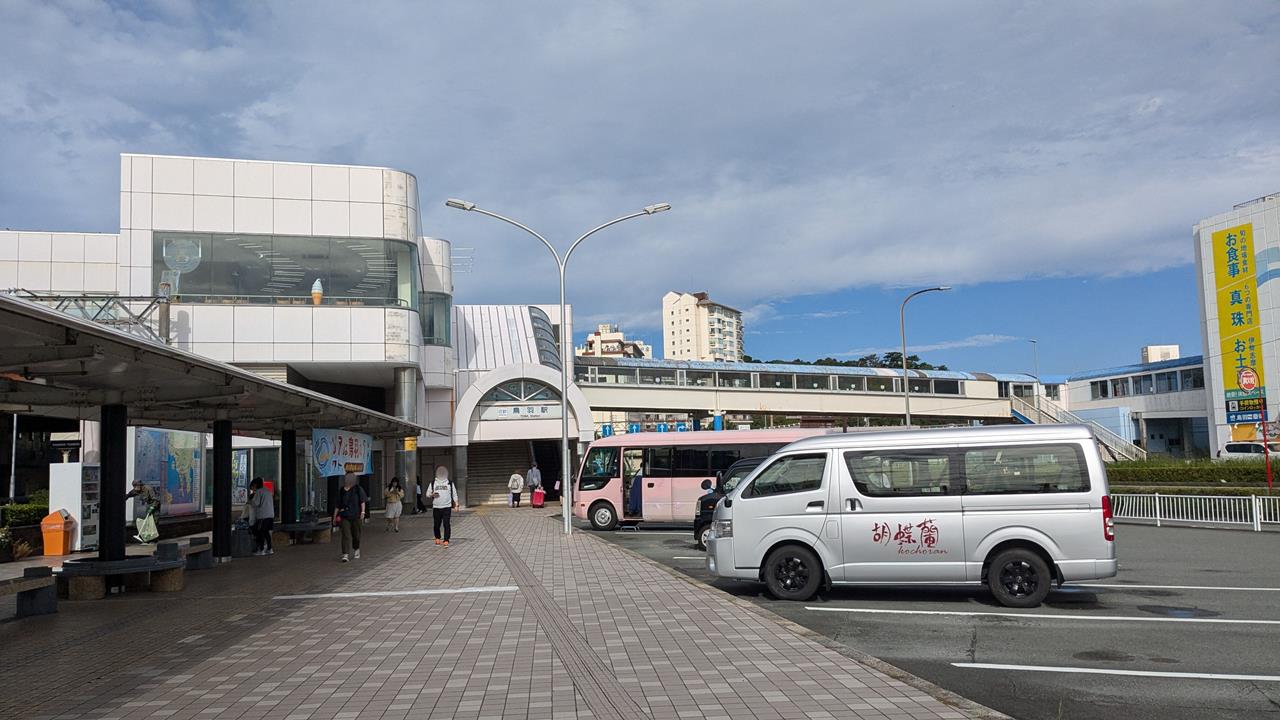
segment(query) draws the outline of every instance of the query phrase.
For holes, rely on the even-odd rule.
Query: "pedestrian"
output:
[[[254,555],[260,556],[273,555],[272,536],[274,525],[274,502],[271,491],[266,488],[262,477],[255,477],[251,482],[249,504],[252,508],[252,517],[251,526],[255,540],[255,550]]]
[[[362,487],[358,485],[356,474],[349,472],[344,476],[343,485],[339,493],[335,509],[334,524],[340,526],[342,551],[341,562],[348,562],[352,557],[359,560],[361,531],[368,499],[367,494]]]
[[[449,479],[447,469],[443,467],[437,467],[435,479],[430,486],[428,497],[432,500],[433,516],[433,529],[436,545],[442,545],[448,548],[451,535],[451,516],[452,510],[458,508],[458,496],[455,484]]]
[[[393,477],[384,494],[386,527],[387,531],[399,532],[399,522],[402,512],[405,492],[398,477]]]
[[[508,487],[510,495],[509,502],[509,507],[519,507],[522,491],[524,487],[524,478],[517,472],[511,475],[508,483]]]
[[[542,486],[542,477],[536,461],[534,461],[526,476],[527,484],[530,492]]]
[[[418,512],[425,513],[427,509],[425,502],[424,492],[420,476],[415,479],[416,487],[415,502]]]
[[[158,535],[158,530],[155,523],[161,504],[159,497],[153,488],[145,483],[140,479],[135,479],[132,483],[132,489],[124,498],[139,498],[133,502],[135,535],[134,539],[141,543],[147,543],[155,540]]]

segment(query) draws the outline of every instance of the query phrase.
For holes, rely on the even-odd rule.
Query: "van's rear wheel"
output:
[[[780,600],[805,601],[813,597],[821,584],[823,571],[821,563],[816,554],[809,549],[798,545],[787,545],[774,550],[766,560],[764,568],[764,579],[771,594]]]
[[[1013,548],[1002,552],[995,556],[988,568],[988,586],[998,602],[1007,607],[1020,608],[1030,608],[1039,606],[1051,590],[1053,578],[1047,563],[1040,555],[1027,549]]]
[[[589,516],[592,527],[596,530],[615,530],[618,524],[618,519],[617,514],[612,505],[608,502],[600,501],[590,508]]]

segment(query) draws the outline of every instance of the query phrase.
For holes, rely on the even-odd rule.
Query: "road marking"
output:
[[[981,616],[1088,621],[1172,622],[1179,623],[1231,624],[1260,625],[1280,625],[1280,620],[1260,620],[1213,618],[1171,618],[1151,617],[1031,613],[954,611],[908,610],[861,608],[837,608],[806,606],[807,610],[827,612],[838,612],[872,614],[909,614],[920,615],[981,617]]]
[[[1252,591],[1263,592],[1280,592],[1280,588],[1272,587],[1241,587],[1217,586],[1154,585],[1130,584],[1117,583],[1113,584],[1091,583],[1072,583],[1062,587],[1065,589],[1090,587],[1114,589],[1154,589],[1187,590],[1228,591],[1248,592]]]
[[[676,560],[697,560],[701,561],[707,558],[704,556],[676,556],[671,559]]]
[[[1280,682],[1280,676],[1208,673],[1198,673],[1155,671],[1126,670],[1076,667],[1037,666],[982,663],[958,663],[950,663],[958,668],[1068,673],[1169,678]]]
[[[475,587],[394,591],[381,591],[347,592],[273,596],[272,600],[297,600],[343,598],[411,596],[497,592],[514,592],[519,590],[517,586],[486,586]]]

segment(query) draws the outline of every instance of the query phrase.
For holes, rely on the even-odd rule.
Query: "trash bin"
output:
[[[73,529],[75,521],[66,510],[60,509],[49,514],[42,519],[41,526],[45,556],[57,556],[68,555],[71,550]]]
[[[255,548],[255,542],[247,525],[238,521],[233,527],[231,535],[231,556],[234,558],[242,558],[252,556]]]

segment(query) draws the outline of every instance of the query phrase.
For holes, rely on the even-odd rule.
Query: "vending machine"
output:
[[[100,490],[100,466],[77,463],[50,464],[50,510],[64,509],[73,517],[74,521],[71,551],[96,551],[99,540]]]

